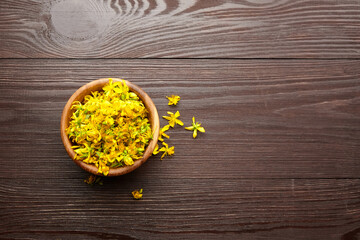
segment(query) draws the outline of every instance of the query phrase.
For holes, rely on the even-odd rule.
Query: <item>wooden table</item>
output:
[[[360,0],[76,0],[0,0],[0,239],[305,239],[344,239],[360,239]],[[168,111],[180,111],[182,120],[189,126],[193,115],[204,125],[206,132],[194,140],[189,132],[179,127],[171,130],[169,144],[175,147],[175,156],[160,161],[160,156],[151,157],[148,162],[132,173],[117,178],[105,178],[103,186],[89,186],[83,182],[88,175],[70,160],[61,142],[59,128],[61,112],[70,95],[83,84],[102,77],[121,77],[133,82],[143,88],[153,99],[161,117]],[[179,94],[182,99],[177,107],[168,107],[166,95]],[[131,190],[144,188],[144,198],[138,201],[132,199]]]

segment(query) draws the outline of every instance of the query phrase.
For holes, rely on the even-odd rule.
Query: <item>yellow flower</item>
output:
[[[168,99],[169,100],[168,105],[177,105],[177,104],[180,100],[180,96],[174,95],[169,96],[171,97],[166,96]]]
[[[197,136],[197,131],[204,132],[205,132],[205,130],[202,126],[201,128],[201,123],[197,122],[195,122],[195,117],[192,118],[193,123],[192,121],[192,126],[188,127],[185,127],[186,131],[187,130],[193,131],[193,138],[196,138]]]
[[[91,175],[86,179],[85,178],[84,182],[90,185],[99,184],[99,185],[103,185],[103,181],[102,181],[101,177],[93,175]]]
[[[143,194],[142,195],[143,189],[139,189],[141,190],[136,190],[132,191],[133,198],[138,200],[142,198]]]
[[[180,115],[179,111],[178,110],[175,114],[171,112],[166,112],[170,115],[168,116],[163,116],[163,118],[169,121],[169,125],[172,127],[174,127],[176,123],[177,124],[181,126],[183,126],[183,122],[181,120],[177,119]]]
[[[174,146],[173,146],[169,148],[167,143],[163,142],[162,145],[163,143],[163,147],[158,151],[160,152],[164,152],[162,156],[161,155],[161,159],[162,161],[165,156],[170,156],[174,154]]]
[[[96,162],[95,164],[98,168],[98,172],[96,173],[101,173],[105,176],[107,176],[109,172],[109,168],[104,161],[98,161],[100,162]]]
[[[159,146],[157,143],[153,152],[153,155],[157,155],[159,152]]]
[[[96,176],[95,175],[91,175],[86,179],[85,178],[84,182],[90,185],[94,184],[95,180],[96,180]]]
[[[114,90],[113,79],[112,78],[108,78],[109,82],[108,85],[104,86],[103,89],[105,91],[110,91]]]
[[[125,156],[124,159],[124,163],[129,166],[134,164],[134,162],[132,158],[128,156]]]
[[[171,137],[168,135],[164,133],[168,130],[169,130],[169,127],[171,126],[168,125],[164,126],[164,127],[160,129],[159,136],[158,140],[162,142],[165,140],[161,137],[165,137],[169,139]]]

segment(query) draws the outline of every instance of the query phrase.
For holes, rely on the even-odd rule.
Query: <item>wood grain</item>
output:
[[[359,178],[360,166],[358,162],[360,153],[360,60],[341,61],[337,60],[318,61],[302,60],[283,61],[279,60],[103,60],[60,60],[0,60],[0,165],[0,177],[5,178],[39,178],[64,179],[76,177],[81,171],[67,155],[62,145],[59,132],[61,111],[69,97],[83,84],[102,77],[117,77],[124,78],[138,85],[150,95],[162,117],[168,111],[179,110],[185,126],[190,125],[192,116],[204,124],[207,132],[194,140],[189,132],[179,127],[171,130],[169,144],[175,146],[175,155],[160,162],[159,156],[153,157],[135,172],[140,176],[157,178],[202,179],[224,178],[228,179],[311,178]],[[168,107],[165,95],[178,94],[183,98],[177,107]],[[162,127],[166,123],[163,118],[160,123]]]
[[[17,1],[1,0],[0,5],[0,58],[7,58],[207,58],[356,58],[360,57],[360,0],[265,0],[261,1],[245,0],[129,0],[21,0]]]
[[[68,239],[220,239],[301,239],[305,240],[326,239],[358,239],[360,232],[360,180],[306,179],[249,180],[227,179],[167,179],[139,176],[135,178],[130,176],[135,172],[116,178],[105,179],[104,186],[91,187],[83,183],[81,179],[64,178],[61,182],[57,180],[27,179],[18,180],[1,179],[0,184],[0,239]],[[144,187],[144,199],[137,201],[131,199],[131,189]]]
[[[0,239],[131,239],[199,239],[352,240],[360,238],[360,0],[66,0],[0,0]],[[175,146],[175,155],[162,161],[159,156],[153,156],[137,170],[123,176],[104,179],[104,185],[91,187],[82,182],[89,174],[76,166],[68,156],[61,142],[60,131],[61,112],[70,96],[85,83],[104,77],[126,78],[148,92],[162,117],[168,111],[180,111],[185,126],[189,126],[194,115],[207,131],[193,140],[191,132],[178,127],[169,131],[169,146]],[[168,106],[166,96],[180,94],[181,100],[177,107]],[[137,201],[132,199],[131,190],[144,188],[144,199]],[[162,118],[159,123],[163,126],[167,123]]]

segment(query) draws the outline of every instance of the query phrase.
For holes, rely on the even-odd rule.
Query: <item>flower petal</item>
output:
[[[194,129],[194,127],[192,126],[188,126],[190,127],[185,127],[186,131],[187,130],[193,131]]]
[[[176,119],[175,121],[176,123],[177,124],[181,126],[185,125],[184,124],[181,120]]]
[[[163,116],[163,118],[170,121],[172,118],[168,116]]]
[[[167,153],[169,156],[174,154],[175,150],[174,152],[174,146],[170,148],[169,148]]]
[[[195,129],[193,133],[193,138],[196,138],[197,136],[197,129]]]
[[[200,127],[199,126],[198,131],[203,132],[205,132],[205,129],[202,127]]]
[[[171,126],[167,125],[162,128],[161,129],[162,132],[164,132],[170,129],[168,128]]]
[[[159,152],[159,146],[157,143],[156,146],[153,152],[153,155],[157,155]]]

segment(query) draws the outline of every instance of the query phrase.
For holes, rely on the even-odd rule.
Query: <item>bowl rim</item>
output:
[[[109,177],[122,175],[130,172],[141,166],[152,154],[158,141],[160,124],[158,112],[154,103],[147,93],[138,86],[126,80],[118,78],[102,78],[90,82],[82,86],[72,94],[64,107],[61,117],[60,125],[61,139],[66,150],[71,159],[79,166],[86,171],[94,175],[105,176],[102,174],[97,172],[98,168],[94,165],[85,163],[80,160],[75,160],[75,152],[71,147],[73,145],[66,133],[66,129],[68,126],[73,110],[71,110],[71,106],[74,101],[78,101],[82,102],[85,96],[91,94],[91,92],[101,90],[109,81],[111,79],[115,82],[124,81],[131,91],[137,94],[144,104],[149,113],[149,119],[153,136],[145,150],[142,158],[135,160],[133,165],[116,168],[110,168],[108,175]]]

